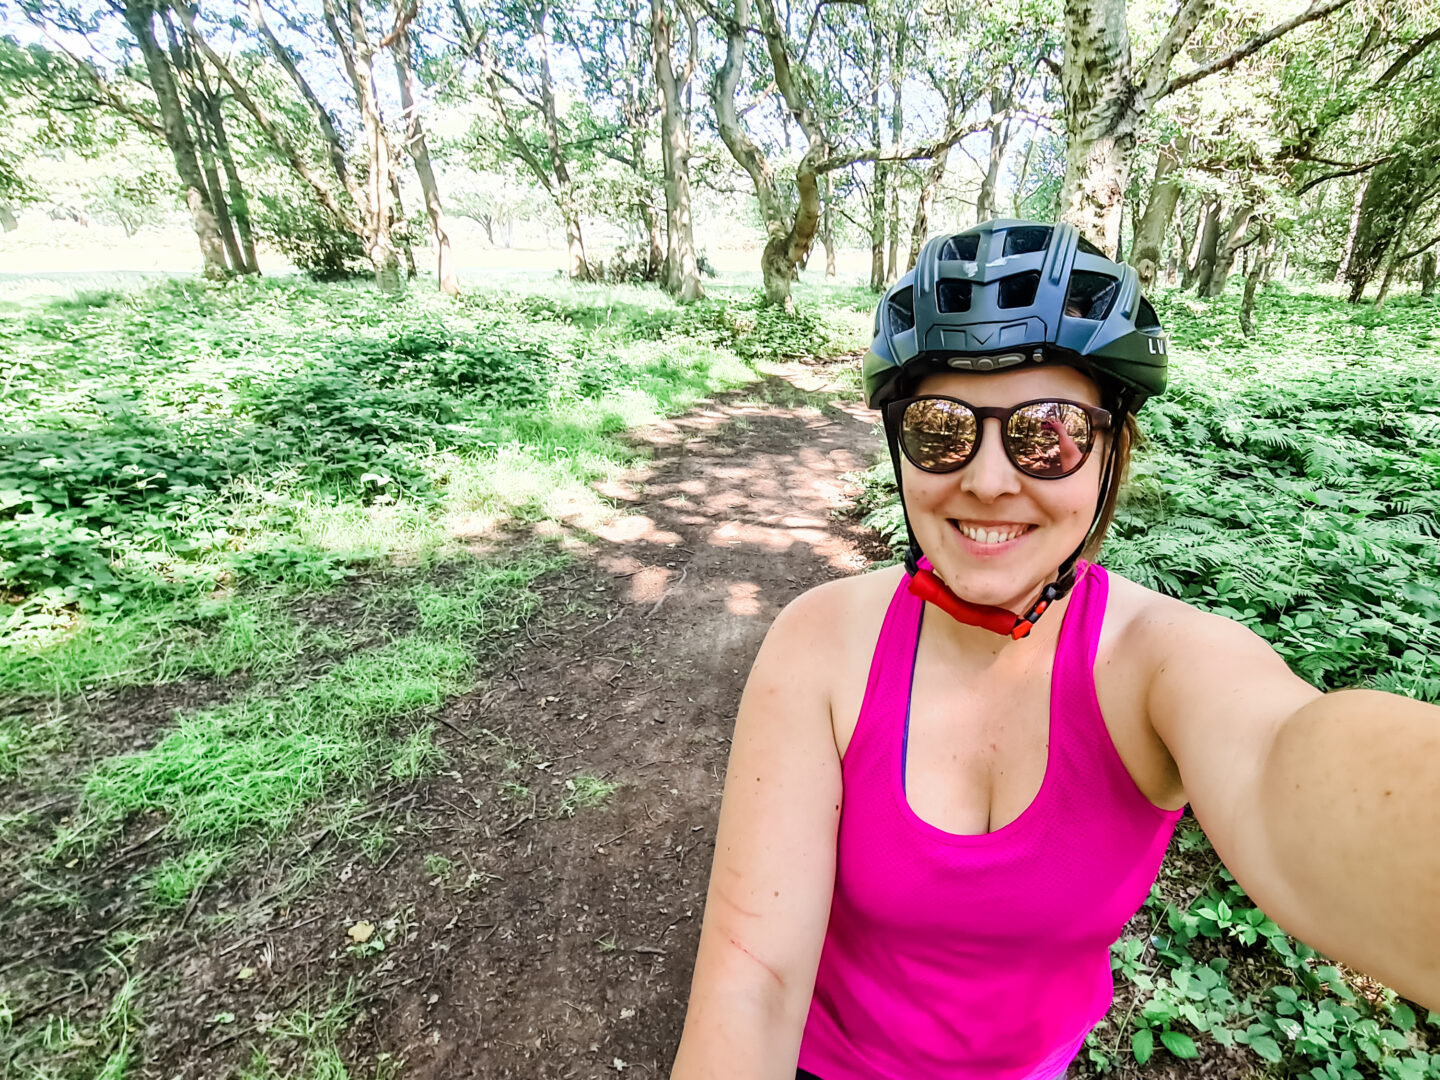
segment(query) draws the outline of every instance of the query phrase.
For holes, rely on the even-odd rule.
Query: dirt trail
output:
[[[603,492],[625,506],[625,515],[590,532],[574,531],[580,558],[548,587],[545,614],[490,688],[450,704],[443,716],[449,759],[441,776],[410,793],[397,817],[396,853],[375,867],[356,853],[341,860],[333,877],[257,930],[218,935],[181,975],[190,994],[178,1012],[162,1019],[161,1075],[200,1076],[245,1056],[241,1029],[218,1038],[205,1021],[221,1009],[262,1021],[307,985],[343,984],[352,975],[365,1012],[350,1034],[354,1078],[382,1053],[401,1058],[404,1078],[665,1076],[679,1035],[698,932],[731,727],[745,675],[769,623],[782,606],[808,587],[862,569],[878,549],[874,536],[833,514],[851,495],[842,475],[869,465],[879,448],[869,415],[816,368],[799,368],[754,392],[717,401],[637,436],[655,448],[652,462]],[[384,952],[347,949],[346,929],[367,919],[387,941]],[[600,808],[579,806],[588,776],[621,785]],[[240,988],[234,971],[243,965],[254,972]]]

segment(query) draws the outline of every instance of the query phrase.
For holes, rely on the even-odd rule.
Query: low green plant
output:
[[[161,908],[182,907],[189,901],[197,889],[224,867],[229,856],[228,852],[201,846],[190,849],[181,856],[167,859],[156,869],[150,879],[149,890],[152,901]]]
[[[565,794],[556,812],[559,817],[573,816],[577,810],[594,808],[603,805],[618,788],[618,783],[583,774],[564,781]]]

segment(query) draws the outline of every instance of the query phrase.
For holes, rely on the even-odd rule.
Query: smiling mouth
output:
[[[1037,527],[1031,524],[987,525],[983,526],[954,521],[953,524],[960,533],[974,542],[985,545],[997,545],[1016,539]]]

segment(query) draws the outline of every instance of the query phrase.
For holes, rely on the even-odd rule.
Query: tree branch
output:
[[[553,183],[548,172],[524,140],[513,121],[501,95],[490,50],[486,46],[487,31],[483,26],[479,32],[475,51],[479,54],[482,66],[482,74],[502,123],[516,151],[549,194],[554,195]],[[460,0],[453,0],[458,13]]]
[[[1170,80],[1157,96],[1157,100],[1221,71],[1229,69],[1250,56],[1269,43],[1303,25],[1326,16],[1350,4],[1354,0],[1314,0],[1304,12],[1254,37],[1233,51]]]
[[[1139,71],[1140,100],[1146,102],[1156,101],[1167,92],[1166,86],[1170,71],[1175,58],[1213,5],[1216,0],[1185,0],[1166,33]]]
[[[1437,28],[1413,43],[1410,48],[1400,55],[1371,86],[1371,92],[1382,88],[1395,78],[1405,67],[1433,44],[1440,40],[1440,28]]]
[[[1296,193],[1297,197],[1304,194],[1315,187],[1328,181],[1362,173],[1392,159],[1395,155],[1391,154],[1371,161],[1313,178],[1301,186]]]
[[[799,57],[799,63],[804,63],[815,32],[817,28],[822,9],[829,4],[850,4],[862,7],[868,7],[868,0],[817,0],[809,25]]]
[[[909,161],[932,158],[967,136],[988,128],[991,117],[983,121],[977,121],[965,126],[953,129],[934,142],[907,148],[897,148],[887,151],[876,148],[834,154],[815,165],[817,173],[828,172],[865,162],[892,162]]]
[[[1399,257],[1397,262],[1405,262],[1416,256],[1421,254],[1440,243],[1440,235],[1437,236],[1422,246],[1411,251]]]

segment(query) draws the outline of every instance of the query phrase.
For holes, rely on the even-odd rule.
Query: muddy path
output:
[[[360,1011],[342,1040],[352,1077],[398,1074],[405,1077],[568,1078],[666,1075],[678,1038],[700,922],[730,733],[747,669],[775,613],[806,588],[863,569],[881,550],[874,536],[840,513],[856,491],[843,476],[872,464],[879,449],[872,418],[823,368],[799,368],[754,390],[719,400],[635,436],[654,450],[650,463],[601,489],[626,512],[607,524],[566,526],[573,562],[544,584],[545,607],[489,685],[448,705],[441,719],[447,760],[437,778],[391,794],[383,826],[394,847],[378,861],[343,846],[318,880],[295,899],[263,906],[236,896],[233,927],[208,937],[173,972],[179,992],[152,1022],[148,1075],[215,1076],[246,1064],[260,1045],[286,1070],[272,1027],[295,1005],[317,1010],[320,988],[349,989]]]

